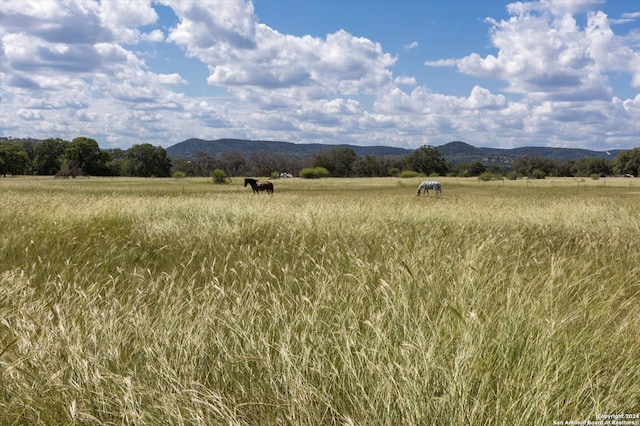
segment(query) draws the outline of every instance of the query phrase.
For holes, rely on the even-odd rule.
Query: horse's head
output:
[[[249,181],[246,177],[244,180],[244,187],[246,187],[249,182]]]

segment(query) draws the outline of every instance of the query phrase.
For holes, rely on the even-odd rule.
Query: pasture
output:
[[[77,178],[72,180],[28,177],[0,179],[0,424],[254,425],[258,424],[431,425],[552,425],[554,421],[597,421],[601,415],[640,414],[640,179],[560,179],[481,182],[475,179],[442,178],[442,198],[415,197],[420,179],[276,179],[274,195],[254,194],[237,178],[229,185],[215,185],[208,179]]]

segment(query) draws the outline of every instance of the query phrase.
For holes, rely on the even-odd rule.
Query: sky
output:
[[[640,148],[640,2],[633,0],[536,0],[515,2],[496,0],[89,0],[0,0],[0,136],[71,139],[81,136],[95,139],[103,149],[128,147],[145,142],[165,148],[190,138],[212,139],[227,138],[330,144],[381,145],[409,148],[463,141],[478,147],[511,148],[525,146],[547,146],[604,150]]]

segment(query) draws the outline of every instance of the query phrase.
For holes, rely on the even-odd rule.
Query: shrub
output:
[[[400,173],[400,169],[396,167],[393,167],[388,170],[388,175],[394,177],[398,176]]]
[[[595,180],[599,180],[601,176],[597,173],[594,173],[590,175],[591,179]]]
[[[490,172],[483,172],[478,176],[478,180],[483,181],[491,181],[494,177],[494,175]]]
[[[529,177],[531,179],[545,179],[546,174],[545,173],[543,170],[539,169],[534,169]]]
[[[228,178],[225,171],[221,169],[215,169],[211,172],[210,176],[213,180],[214,183],[219,184],[224,184],[228,182]]]
[[[300,171],[299,176],[306,179],[316,179],[330,176],[329,175],[329,171],[323,167],[316,167],[314,168],[305,168]]]
[[[416,172],[412,170],[404,170],[400,175],[401,178],[413,178],[418,176],[419,174]]]
[[[85,175],[81,169],[75,168],[71,168],[67,165],[63,165],[63,167],[56,173],[55,177],[60,178],[68,178],[70,177],[75,178],[78,176]]]
[[[186,177],[186,173],[182,171],[175,171],[172,176],[173,178],[177,179],[181,179]]]

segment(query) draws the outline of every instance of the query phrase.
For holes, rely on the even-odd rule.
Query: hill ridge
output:
[[[361,146],[345,144],[296,143],[281,141],[252,140],[227,138],[212,140],[207,140],[196,138],[190,138],[167,148],[167,155],[173,158],[188,158],[199,152],[204,152],[212,154],[220,154],[235,151],[246,153],[251,152],[267,152],[271,154],[299,157],[305,157],[317,152],[338,147],[352,148],[359,156],[370,154],[381,156],[392,155],[406,155],[414,151],[409,149],[386,146]]]
[[[361,157],[366,155],[387,156],[404,156],[412,153],[414,149],[401,148],[381,145],[375,146],[364,146],[344,144],[297,143],[282,141],[252,140],[228,138],[209,140],[194,138],[190,138],[167,148],[167,155],[172,158],[180,158],[187,159],[199,152],[203,152],[217,155],[235,151],[245,153],[260,152],[301,158],[313,155],[314,153],[339,147],[344,147],[352,149]],[[494,165],[510,167],[516,158],[526,155],[536,155],[560,161],[578,160],[582,158],[597,158],[614,159],[621,150],[597,151],[575,148],[537,147],[499,148],[477,147],[462,141],[452,141],[442,145],[434,146],[442,152],[446,160],[453,164],[479,161],[486,166]]]

